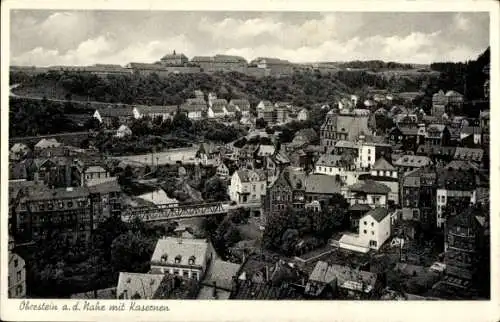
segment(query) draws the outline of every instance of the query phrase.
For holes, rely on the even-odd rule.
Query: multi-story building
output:
[[[294,68],[293,64],[288,61],[275,58],[260,57],[253,60],[250,64],[258,66],[256,68],[267,70],[269,75],[274,76],[279,76],[292,75]]]
[[[38,159],[34,159],[32,166],[28,169],[31,175],[32,173],[34,181],[41,182],[49,187],[56,187],[56,188],[72,186],[76,177],[73,174],[74,165],[71,159],[66,157],[52,157],[54,158]]]
[[[347,185],[351,185],[357,182],[359,177],[364,174],[369,174],[366,172],[358,171],[355,166],[354,159],[351,155],[347,154],[339,155],[325,154],[320,156],[316,163],[314,172],[318,174],[322,174],[332,176],[338,176],[343,184]]]
[[[351,206],[357,204],[364,204],[368,205],[373,208],[378,207],[387,207],[388,199],[388,195],[391,190],[389,187],[381,183],[371,180],[366,180],[361,182],[361,181],[350,186],[346,187],[342,189],[342,193]]]
[[[444,261],[446,265],[445,274],[443,281],[449,288],[456,289],[460,294],[460,291],[470,291],[477,288],[478,285],[484,285],[484,274],[488,274],[486,267],[489,267],[489,260],[487,254],[489,251],[488,234],[487,236],[488,225],[484,225],[489,220],[480,214],[473,208],[469,207],[458,212],[458,214],[451,216],[447,219],[445,233],[445,257]]]
[[[15,209],[15,227],[13,227],[13,234],[17,240],[26,241],[34,241],[43,240],[51,236],[57,235],[71,243],[89,241],[93,230],[102,222],[111,216],[119,216],[121,212],[120,193],[120,188],[116,181],[112,181],[88,187],[72,187],[51,189],[41,185],[28,186],[25,193],[20,199]]]
[[[260,204],[263,197],[266,193],[267,183],[267,179],[264,171],[243,169],[234,172],[231,178],[231,185],[228,187],[230,199],[242,205],[256,203]]]
[[[450,211],[449,207],[456,207],[465,204],[469,204],[476,188],[479,185],[478,178],[473,172],[448,169],[444,169],[438,173],[438,185],[436,193],[436,224],[438,228],[441,228],[446,221],[446,214]],[[449,211],[445,211],[447,207]]]
[[[450,140],[450,132],[446,125],[440,124],[432,124],[427,127],[425,135],[425,144],[430,145],[440,145],[444,146],[449,144]]]
[[[97,229],[100,224],[110,217],[119,218],[122,210],[121,195],[121,188],[115,177],[115,180],[111,180],[93,185],[88,187],[92,219],[92,230]]]
[[[187,239],[180,237],[165,237],[158,240],[155,249],[151,258],[151,271],[158,273],[170,274],[201,281],[204,277],[212,261],[217,256],[210,242],[204,239]]]
[[[380,157],[371,168],[371,170],[369,173],[360,175],[359,178],[360,181],[367,180],[372,180],[380,183],[385,185],[391,189],[388,196],[388,203],[399,204],[399,184],[398,173],[397,169],[393,166],[384,158]]]
[[[185,64],[189,62],[189,61],[188,57],[181,53],[177,54],[175,50],[174,50],[172,54],[166,54],[166,55],[162,57],[160,61],[162,65],[169,66],[182,66]]]
[[[432,162],[430,158],[426,156],[412,155],[403,155],[392,164],[397,168],[399,173],[403,174],[417,169],[428,166],[432,164]]]
[[[16,210],[16,229],[15,234],[17,239],[25,241],[36,241],[45,239],[53,235],[61,236],[71,243],[81,241],[89,241],[91,235],[92,225],[92,220],[89,193],[88,189],[84,187],[74,187],[50,189],[42,186],[33,186],[28,188],[27,195],[21,199]]]
[[[14,252],[14,241],[12,237],[9,237],[8,252],[8,298],[25,298],[26,294],[26,275],[25,260],[20,256]]]
[[[402,180],[401,193],[402,219],[409,221],[415,221],[421,223],[424,230],[432,230],[436,225],[436,218],[435,214],[436,204],[437,174],[436,170],[430,167],[425,167],[413,171],[405,175]]]
[[[386,208],[377,207],[367,212],[359,220],[358,230],[356,235],[348,233],[343,235],[339,241],[339,247],[346,249],[366,253],[371,249],[378,250],[391,235],[391,220],[389,212]]]
[[[107,170],[100,166],[96,165],[91,165],[93,166],[84,167],[86,168],[82,171],[81,180],[81,186],[85,186],[86,185],[88,186],[93,185],[102,181],[106,181],[110,176],[109,172]]]
[[[320,134],[320,144],[324,146],[334,146],[336,141],[343,140],[354,141],[358,139],[360,135],[370,135],[373,133],[369,128],[369,111],[362,109],[352,109],[344,112],[343,110],[338,113],[334,110],[328,112],[325,121],[321,127]]]

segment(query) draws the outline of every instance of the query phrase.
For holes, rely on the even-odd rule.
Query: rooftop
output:
[[[165,237],[158,240],[153,255],[152,254],[151,262],[161,263],[163,265],[172,265],[174,264],[190,266],[194,265],[199,266],[205,265],[205,258],[209,249],[209,245],[207,241],[203,239],[185,239],[173,237]]]
[[[370,216],[378,222],[380,222],[385,218],[386,218],[389,213],[389,212],[386,208],[378,207],[376,208],[375,208],[366,213],[365,216]]]
[[[387,186],[381,183],[371,180],[367,180],[363,182],[358,182],[348,187],[349,190],[355,192],[361,192],[369,194],[386,194],[390,192],[390,188]]]

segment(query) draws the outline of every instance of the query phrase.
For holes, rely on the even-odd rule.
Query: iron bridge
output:
[[[229,207],[229,203],[217,202],[212,203],[205,203],[181,205],[174,205],[168,204],[153,206],[136,207],[127,209],[122,215],[122,221],[127,222],[131,221],[136,217],[145,222],[161,221],[177,219],[212,216],[227,213]]]

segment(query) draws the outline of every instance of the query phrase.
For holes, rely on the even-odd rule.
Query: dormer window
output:
[[[175,263],[178,264],[180,263],[182,258],[181,255],[177,255],[175,258]]]
[[[165,254],[161,256],[161,262],[165,263],[166,261],[167,263],[168,256],[169,255]]]
[[[194,265],[195,263],[195,258],[196,260],[195,256],[191,256],[189,259],[188,263],[190,264],[188,265]]]

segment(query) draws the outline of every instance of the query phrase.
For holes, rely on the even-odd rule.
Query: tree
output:
[[[256,128],[261,129],[265,128],[267,124],[267,123],[263,118],[260,118],[256,119]]]
[[[178,111],[175,115],[173,119],[172,124],[173,128],[179,130],[189,131],[192,126],[192,122],[191,121],[185,113]]]
[[[214,176],[205,182],[202,194],[204,199],[208,200],[206,199],[217,201],[224,201],[228,199],[227,192],[227,186],[225,182],[218,177]]]
[[[94,117],[89,117],[84,124],[84,128],[88,130],[99,130],[101,126],[101,124],[98,119]]]
[[[148,270],[149,264],[155,245],[142,234],[133,233],[132,231],[127,231],[129,232],[120,235],[113,240],[111,247],[111,261],[114,271],[118,272],[122,271],[135,272],[145,272]]]

